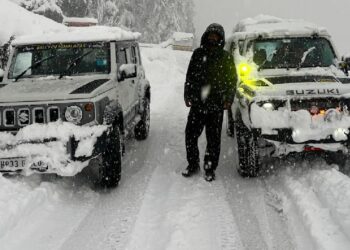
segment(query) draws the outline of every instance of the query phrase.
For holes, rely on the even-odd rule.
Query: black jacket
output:
[[[223,27],[218,24],[213,24],[208,27],[201,40],[201,47],[195,50],[192,56],[187,73],[184,95],[185,101],[190,101],[193,107],[203,108],[211,110],[222,110],[224,106],[224,102],[232,103],[235,92],[237,79],[233,56],[231,55],[223,49],[225,44],[225,35]],[[217,33],[220,37],[220,40],[214,48],[210,48],[208,42],[208,35],[213,32]],[[210,84],[210,91],[208,96],[204,102],[201,96],[202,88]]]

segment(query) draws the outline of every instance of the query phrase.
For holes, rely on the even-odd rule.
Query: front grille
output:
[[[34,107],[17,107],[0,109],[0,117],[3,117],[0,120],[0,126],[4,126],[5,128],[9,128],[24,127],[31,124],[36,123],[42,124],[48,122],[54,122],[60,119],[60,108],[55,106],[51,106],[41,107],[36,106]]]
[[[342,108],[342,104],[340,100],[335,98],[326,98],[328,99],[322,98],[316,98],[318,99],[302,100],[291,100],[290,102],[292,111],[305,110],[311,111],[312,109],[316,107],[320,110],[326,111],[329,109],[340,109]]]
[[[34,111],[33,115],[33,119],[34,123],[38,123],[40,124],[45,123],[45,113],[43,108],[37,108],[32,111]]]
[[[14,126],[15,124],[15,110],[11,109],[9,109],[4,111],[4,125],[8,127],[9,126]]]

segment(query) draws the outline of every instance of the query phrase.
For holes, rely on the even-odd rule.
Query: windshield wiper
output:
[[[36,62],[32,65],[26,69],[21,73],[17,76],[15,78],[15,82],[16,82],[28,72],[28,70],[36,68],[42,64],[44,62],[56,57],[56,55],[51,55],[51,56],[44,58]]]
[[[315,47],[311,47],[311,48],[304,52],[303,55],[303,56],[299,64],[298,65],[297,70],[299,70],[301,68],[305,61],[307,56],[314,50],[317,48]]]
[[[64,72],[60,74],[59,79],[62,79],[64,75],[65,76],[69,76],[71,74],[71,70],[80,64],[82,60],[80,59],[82,59],[86,56],[92,53],[95,50],[91,50],[78,57],[73,60],[69,65]]]

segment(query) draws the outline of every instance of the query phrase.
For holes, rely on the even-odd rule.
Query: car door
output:
[[[121,104],[123,107],[124,116],[124,120],[127,124],[133,119],[135,111],[134,110],[134,103],[135,81],[136,77],[130,77],[122,78],[118,77],[118,91]],[[117,45],[117,65],[118,75],[120,75],[124,66],[132,64],[131,47],[130,43],[125,43]]]
[[[132,63],[135,64],[137,70],[137,74],[135,78],[134,90],[133,101],[134,99],[133,104],[136,108],[139,107],[140,95],[141,81],[144,76],[144,72],[142,67],[141,64],[141,60],[139,50],[137,43],[133,43],[131,47],[131,51]]]

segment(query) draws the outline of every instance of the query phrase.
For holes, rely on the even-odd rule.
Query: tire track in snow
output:
[[[350,179],[334,169],[330,169],[324,163],[317,160],[308,164],[304,162],[296,164],[295,168],[288,167],[284,170],[279,171],[276,175],[270,177],[268,183],[271,190],[282,200],[283,208],[289,220],[290,226],[301,230],[310,239],[314,249],[349,249],[350,245],[350,192],[345,188],[350,188]],[[301,249],[311,249],[302,246]],[[303,165],[306,168],[302,169]]]
[[[160,165],[154,173],[151,180],[137,221],[133,232],[131,241],[126,249],[130,250],[143,249],[156,250],[195,249],[242,249],[242,245],[239,238],[238,231],[229,206],[223,195],[224,189],[222,183],[219,181],[211,185],[206,182],[200,177],[195,177],[192,179],[184,179],[179,173],[180,169],[175,170],[173,164],[169,163]],[[175,159],[181,162],[183,159]]]
[[[218,171],[219,177],[223,178],[226,196],[230,204],[232,213],[236,221],[242,242],[245,249],[295,249],[295,242],[291,232],[287,225],[286,219],[280,212],[277,205],[271,199],[271,195],[266,186],[262,177],[250,179],[244,179],[238,175],[237,170],[238,158],[236,140],[229,137],[223,132],[222,139],[222,145],[221,162]],[[225,132],[225,123],[223,129]]]

